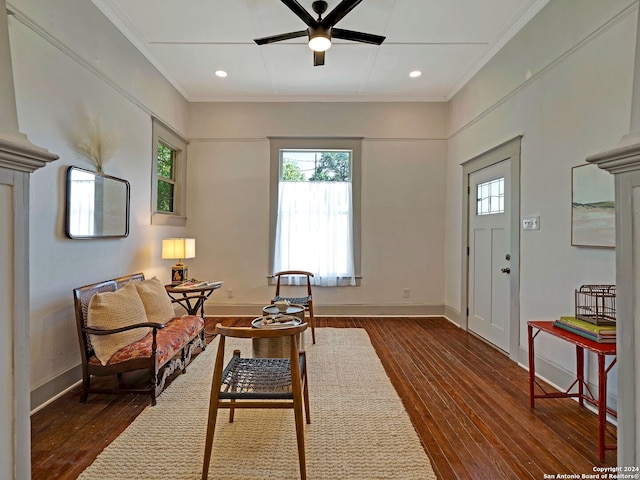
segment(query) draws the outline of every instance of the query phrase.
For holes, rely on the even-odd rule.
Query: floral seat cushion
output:
[[[204,322],[202,318],[197,316],[182,316],[184,317],[175,318],[166,323],[164,328],[157,331],[157,335],[156,339],[157,343],[157,365],[162,366],[169,360],[184,346],[200,332],[204,326]],[[152,335],[150,331],[145,337],[126,346],[117,351],[109,360],[106,365],[114,365],[135,358],[151,357]],[[89,363],[99,365],[101,361],[94,355],[90,358]]]

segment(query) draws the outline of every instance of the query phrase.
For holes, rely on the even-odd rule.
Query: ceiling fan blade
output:
[[[319,24],[310,13],[301,5],[295,0],[281,0],[284,4],[304,22],[307,26],[311,27],[315,27]]]
[[[254,42],[259,45],[262,45],[282,41],[295,38],[303,37],[308,35],[307,30],[303,30],[299,31],[293,32],[255,39],[254,38]]]
[[[336,28],[334,27],[331,31],[332,37],[340,39],[378,45],[382,44],[386,37],[377,35],[354,31]]]
[[[325,63],[325,51],[314,51],[314,66],[323,66]]]
[[[338,22],[359,4],[363,0],[342,0],[331,12],[322,19],[322,25],[328,27],[332,27]]]

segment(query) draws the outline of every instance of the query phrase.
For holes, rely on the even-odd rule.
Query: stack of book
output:
[[[221,281],[202,281],[193,279],[188,281],[184,282],[173,287],[176,290],[186,290],[207,287],[213,287],[222,285],[224,283]]]
[[[616,325],[596,325],[586,321],[578,319],[574,317],[563,316],[558,320],[554,321],[554,326],[558,327],[594,341],[601,343],[616,343]]]

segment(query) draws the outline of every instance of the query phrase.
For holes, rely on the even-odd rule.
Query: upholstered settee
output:
[[[166,380],[174,371],[179,370],[184,374],[194,351],[198,348],[206,348],[204,333],[204,321],[201,317],[192,315],[176,316],[173,307],[173,300],[167,295],[163,285],[155,278],[145,280],[143,273],[131,275],[73,289],[77,328],[82,359],[82,372],[83,378],[80,402],[86,403],[89,393],[111,393],[124,392],[147,393],[151,396],[151,404],[156,405],[156,398],[163,390]],[[149,380],[129,387],[122,377],[124,373],[146,369],[149,375]],[[116,376],[117,386],[95,388],[90,385],[93,376]]]

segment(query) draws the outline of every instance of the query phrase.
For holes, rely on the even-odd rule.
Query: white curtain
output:
[[[355,285],[353,242],[352,197],[350,182],[280,182],[275,245],[274,271],[294,269],[314,272],[313,284],[323,286],[335,286],[346,280],[351,285]],[[297,283],[294,278],[291,283]]]

